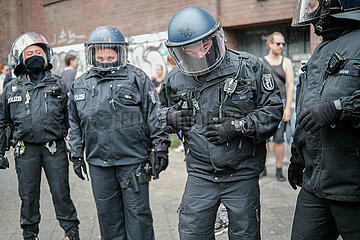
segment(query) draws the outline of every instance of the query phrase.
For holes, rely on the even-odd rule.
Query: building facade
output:
[[[210,12],[214,18],[222,23],[227,41],[227,46],[234,49],[247,51],[259,56],[264,56],[267,52],[265,43],[268,35],[275,31],[279,31],[284,34],[287,44],[284,54],[292,59],[297,67],[301,59],[309,57],[317,39],[311,35],[309,27],[299,28],[294,28],[290,26],[295,4],[295,0],[184,0],[180,1],[160,0],[1,0],[0,4],[1,20],[0,39],[0,61],[5,61],[10,50],[12,42],[23,32],[34,31],[41,33],[46,37],[54,49],[53,64],[55,73],[60,73],[64,66],[63,60],[68,51],[76,54],[80,59],[80,71],[85,71],[85,59],[83,45],[91,31],[99,25],[112,25],[118,28],[126,36],[129,43],[129,61],[145,70],[148,75],[152,76],[155,72],[156,65],[160,64],[166,67],[165,58],[168,53],[163,43],[166,38],[167,26],[172,16],[181,9],[191,6],[200,7]]]

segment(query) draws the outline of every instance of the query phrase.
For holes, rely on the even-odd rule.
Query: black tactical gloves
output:
[[[6,156],[2,155],[0,157],[0,169],[4,169],[9,168],[9,162]]]
[[[74,171],[75,173],[79,178],[83,180],[85,179],[82,173],[83,171],[89,181],[88,177],[86,164],[83,158],[72,158],[73,166]]]
[[[227,142],[233,139],[238,136],[242,136],[243,129],[242,122],[238,120],[234,120],[230,118],[214,118],[212,122],[211,121],[207,127],[206,125],[206,131],[205,135],[209,141],[216,145],[219,145]]]
[[[303,172],[304,168],[302,164],[291,162],[288,168],[288,181],[293,189],[296,190],[298,185],[300,187],[302,186]]]
[[[300,129],[304,129],[306,132],[310,132],[312,134],[319,130],[322,127],[330,124],[334,122],[340,118],[342,113],[341,106],[335,108],[335,101],[328,101],[326,102],[319,103],[307,109],[300,113],[297,120],[297,124],[298,124]]]
[[[159,151],[161,152],[155,152],[155,170],[157,174],[157,175],[162,171],[163,171],[167,168],[168,164],[168,153],[163,151]]]
[[[167,125],[170,127],[176,132],[180,130],[185,131],[189,131],[194,124],[195,123],[195,119],[193,117],[193,111],[191,110],[185,109],[187,110],[181,109],[181,103],[175,105],[171,107],[167,114]]]

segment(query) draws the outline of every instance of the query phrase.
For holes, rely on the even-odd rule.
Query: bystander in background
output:
[[[161,84],[162,82],[165,78],[165,74],[163,70],[163,66],[159,64],[158,66],[157,64],[156,71],[156,76],[152,77],[151,76],[151,80],[154,85],[157,92],[159,93],[161,88]]]
[[[16,65],[14,57],[10,54],[9,55],[8,62],[8,66],[11,66],[11,70],[8,72],[2,85],[3,89],[5,88],[6,84],[10,82],[12,79],[16,78],[16,76],[14,72],[15,65]]]
[[[77,79],[81,74],[77,69],[78,65],[78,61],[75,55],[69,54],[68,53],[65,57],[65,67],[63,72],[61,73],[61,77],[63,80],[68,92],[71,88],[71,85],[75,79]]]
[[[6,76],[10,70],[9,66],[5,63],[1,63],[0,66],[1,71],[0,76],[0,95],[3,91],[3,89],[4,81]]]
[[[284,154],[284,134],[286,130],[287,125],[290,124],[291,114],[291,106],[293,98],[294,84],[294,76],[293,65],[290,59],[283,56],[282,55],[283,50],[285,45],[285,39],[283,35],[279,32],[273,32],[268,38],[266,43],[269,50],[268,55],[264,56],[263,60],[271,72],[280,90],[281,97],[284,105],[284,108],[282,120],[279,125],[276,134],[272,137],[273,145],[273,150],[276,160],[276,177],[278,181],[284,181],[286,180],[282,173],[282,169]],[[259,175],[262,177],[267,175],[266,168],[266,163],[263,172]],[[267,154],[269,150],[269,145],[267,142]]]

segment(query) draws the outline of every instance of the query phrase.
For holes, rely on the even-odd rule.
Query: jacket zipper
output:
[[[47,99],[47,95],[46,91],[44,91],[45,105],[45,113],[47,116],[47,107],[48,109],[47,104],[48,106]]]
[[[114,85],[110,84],[109,89],[109,96],[110,110],[110,112],[112,108],[115,112],[116,111],[115,102],[113,95],[113,86]]]
[[[92,90],[92,97],[96,96],[95,95],[95,84],[93,84],[92,87],[91,92]]]
[[[320,88],[318,92],[320,94],[321,94],[323,90],[327,80],[328,79],[324,77],[324,79]]]
[[[300,107],[302,99],[303,99],[303,91],[305,86],[304,85],[306,81],[307,83],[307,74],[308,68],[307,71],[302,74],[304,74],[304,78],[302,79],[300,83],[301,83],[300,88],[298,103],[297,105]],[[296,106],[296,112],[297,112],[301,113],[299,112],[303,109],[297,109],[298,107]]]

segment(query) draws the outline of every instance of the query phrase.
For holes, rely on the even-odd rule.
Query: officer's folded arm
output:
[[[350,124],[354,127],[356,128],[360,128],[360,90],[356,90],[351,96],[341,97],[340,100],[342,109],[342,113],[340,117],[340,121],[345,121]]]

